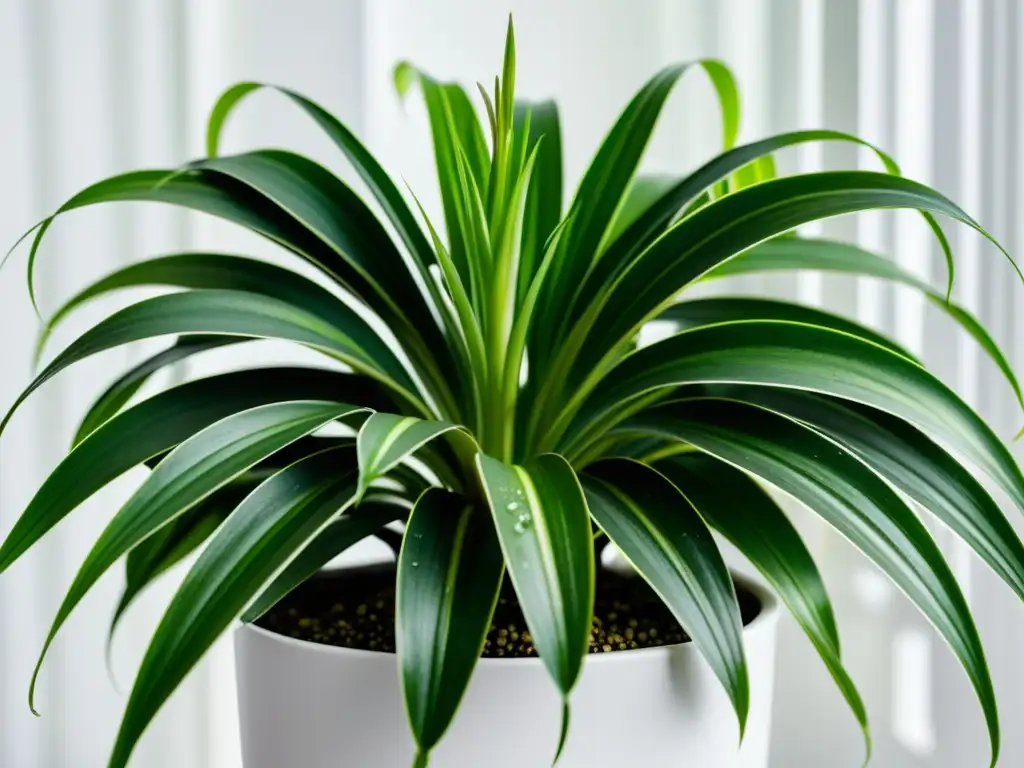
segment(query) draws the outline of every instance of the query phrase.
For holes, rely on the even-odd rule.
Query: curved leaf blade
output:
[[[562,457],[552,454],[542,455],[522,465],[510,465],[480,453],[475,462],[493,517],[507,568],[536,647],[545,666],[566,702],[577,680],[589,645],[595,586],[595,568],[589,514],[581,486],[570,465]]]
[[[693,505],[704,520],[738,548],[760,572],[776,591],[812,643],[848,704],[862,730],[866,748],[866,762],[870,758],[871,742],[866,709],[853,681],[841,662],[839,637],[831,604],[819,571],[796,529],[772,498],[748,476],[732,466],[703,453],[689,453],[660,462],[654,467],[671,481]]]
[[[254,622],[300,585],[312,577],[331,561],[356,543],[381,531],[384,526],[408,513],[406,507],[383,501],[372,500],[361,503],[357,510],[344,515],[330,523],[305,545],[295,557],[253,601],[241,616],[241,620],[246,623]]]
[[[129,370],[109,386],[93,403],[82,420],[72,443],[75,447],[92,433],[122,410],[155,373],[166,367],[182,361],[196,354],[243,341],[241,338],[229,336],[190,336],[181,338],[171,347],[151,356]]]
[[[309,398],[326,399],[341,395],[370,409],[388,401],[372,381],[354,375],[317,369],[284,367],[238,371],[189,382],[160,393],[115,416],[92,433],[69,453],[41,486],[0,547],[0,572],[4,571],[47,532],[77,507],[106,485],[132,468],[161,455],[196,434],[227,417],[252,408],[272,403]]]
[[[461,496],[433,487],[420,496],[409,519],[398,563],[396,606],[396,638],[405,706],[419,752],[425,757],[440,740],[454,717],[481,654],[501,586],[504,570],[501,551],[490,515]]]
[[[313,281],[291,270],[264,261],[228,254],[204,252],[188,252],[168,255],[132,264],[106,276],[72,297],[55,312],[39,344],[41,350],[50,332],[75,309],[96,298],[117,290],[146,286],[166,286],[190,289],[218,289],[242,291],[275,298],[301,308],[340,328],[365,325],[364,321],[337,296]]]
[[[352,473],[338,472],[339,451],[327,451],[286,468],[256,489],[226,521],[191,569],[173,599],[151,640],[127,705],[110,761],[110,768],[124,768],[135,745],[150,721],[179,683],[264,584],[312,536],[352,500],[355,479]]]
[[[645,321],[658,315],[683,288],[733,256],[761,242],[806,223],[838,215],[880,208],[909,208],[947,216],[986,234],[980,225],[944,196],[928,187],[896,176],[864,171],[838,171],[779,178],[739,190],[712,203],[679,222],[637,257],[605,292],[588,315],[581,318],[567,343],[571,348],[579,343],[579,353],[573,364],[576,372],[565,386],[570,389],[579,381],[599,375],[606,363],[638,331]]]
[[[853,403],[841,402],[797,391],[760,388],[733,388],[728,397],[762,406],[803,421],[850,449],[878,473],[954,531],[1024,600],[1024,547],[1010,522],[983,486],[958,461],[916,428],[887,413]]]
[[[808,238],[776,238],[763,243],[713,269],[703,279],[709,279],[774,271],[812,270],[873,277],[903,284],[922,292],[931,303],[946,313],[964,329],[985,351],[999,368],[1013,389],[1019,403],[1024,407],[1024,394],[1012,367],[998,345],[981,323],[965,308],[948,300],[944,294],[935,290],[926,282],[904,270],[891,260],[855,245],[828,240]]]
[[[232,415],[208,427],[179,445],[157,466],[138,490],[112,519],[98,538],[81,566],[52,623],[34,672],[29,697],[32,707],[36,680],[47,651],[63,623],[94,584],[117,560],[146,538],[255,464],[283,447],[337,419],[365,409],[343,404],[320,401],[291,401],[261,406]]]
[[[731,575],[707,526],[692,504],[665,476],[644,464],[626,459],[607,459],[589,466],[583,480],[591,516],[656,592],[690,636],[722,684],[732,703],[738,719],[741,738],[745,727],[749,706],[749,679],[742,639],[742,621]]]
[[[612,411],[617,418],[630,410],[617,405],[662,387],[692,384],[745,384],[813,391],[868,405],[906,420],[961,451],[1000,484],[1020,509],[1024,510],[1024,478],[1009,451],[984,422],[946,386],[926,370],[903,357],[858,338],[832,330],[784,322],[749,321],[699,328],[660,341],[627,357],[603,382],[580,417],[579,424],[605,430]]]
[[[164,295],[142,301],[123,309],[93,327],[56,356],[22,393],[0,423],[0,434],[20,404],[44,383],[72,364],[99,352],[136,341],[167,335],[219,334],[290,341],[317,349],[342,361],[393,389],[398,396],[424,413],[429,413],[428,407],[414,394],[416,386],[393,353],[387,351],[384,358],[379,358],[366,347],[383,343],[364,321],[345,329],[339,329],[302,309],[270,297],[238,291],[218,290],[203,290]]]
[[[748,320],[783,321],[828,328],[858,337],[888,349],[918,363],[912,354],[884,335],[858,323],[820,309],[778,300],[749,297],[715,297],[684,301],[670,306],[657,317],[656,321],[672,322],[682,331],[714,324]]]
[[[439,436],[448,435],[462,450],[463,456],[468,458],[475,446],[472,439],[457,425],[445,422],[425,420],[386,413],[374,413],[362,424],[357,439],[357,448],[359,467],[359,496],[361,496],[375,479],[383,475]]]
[[[868,556],[913,602],[944,637],[970,678],[986,716],[994,765],[999,751],[1000,734],[996,701],[983,649],[969,610],[958,585],[935,542],[915,514],[888,484],[852,453],[812,429],[786,417],[758,407],[734,401],[705,399],[663,405],[631,419],[627,428],[638,433],[672,437],[684,441],[783,490],[808,506]]]

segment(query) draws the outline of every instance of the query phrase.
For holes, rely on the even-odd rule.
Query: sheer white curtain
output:
[[[0,211],[0,242],[8,242],[70,194],[99,176],[141,165],[174,165],[202,150],[203,117],[219,90],[238,78],[288,83],[337,111],[432,207],[437,204],[425,114],[416,98],[399,105],[389,77],[394,61],[407,57],[440,76],[486,81],[498,68],[506,13],[515,12],[519,46],[518,86],[525,96],[556,96],[562,107],[568,178],[577,178],[612,120],[645,77],[667,61],[715,54],[734,66],[743,86],[745,140],[778,130],[823,126],[859,133],[897,155],[908,175],[932,183],[958,200],[1012,250],[1024,241],[1015,213],[1020,201],[1020,104],[1024,12],[1014,0],[510,0],[503,4],[472,0],[291,0],[165,0],[0,0]],[[121,576],[112,573],[76,613],[52,652],[38,693],[44,719],[33,719],[24,704],[25,686],[50,618],[95,533],[139,478],[132,474],[81,509],[0,581],[0,765],[12,768],[102,767],[125,699],[111,688],[102,665],[104,631]],[[824,570],[837,606],[846,660],[868,701],[876,744],[876,766],[953,768],[983,762],[987,747],[981,718],[964,677],[926,623],[843,542],[797,512]],[[1009,437],[1021,422],[1008,391],[973,345],[916,295],[873,283],[806,274],[744,281],[735,287],[823,304],[898,335]],[[221,226],[153,207],[127,207],[73,214],[56,227],[41,259],[39,287],[43,312],[90,278],[138,256],[196,245],[273,256],[267,246]],[[859,734],[807,641],[787,622],[780,651],[774,758],[780,768],[860,764]],[[5,532],[66,445],[76,416],[117,366],[139,354],[128,350],[82,365],[29,401],[0,442],[0,533]],[[238,765],[230,652],[224,644],[161,714],[134,762],[146,768]],[[935,530],[968,588],[989,651],[1005,724],[1024,716],[1024,691],[1016,651],[1024,635],[1024,615],[1008,591],[942,530]],[[961,258],[955,295],[988,323],[1019,369],[1024,369],[1024,291],[993,249],[972,233],[949,228]],[[718,129],[712,91],[697,75],[674,94],[646,161],[650,170],[683,172],[713,152]],[[921,222],[902,212],[828,221],[816,231],[882,249],[921,275],[941,282],[944,268]],[[9,403],[28,380],[35,319],[21,283],[22,255],[0,275],[0,403]],[[295,146],[347,175],[331,147],[282,102],[260,96],[229,126],[228,149],[259,144]],[[115,648],[116,677],[126,686],[173,583],[172,576],[134,609]],[[783,155],[785,171],[875,165],[870,155],[829,144]],[[1024,734],[1006,727],[1003,765],[1024,764]],[[103,314],[100,307],[82,313],[82,324]]]

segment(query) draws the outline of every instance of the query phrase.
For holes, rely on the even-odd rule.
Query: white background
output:
[[[744,140],[787,129],[824,126],[855,131],[896,154],[907,174],[949,193],[1015,252],[1022,242],[1020,120],[1024,10],[1015,0],[480,0],[0,0],[0,243],[6,244],[75,191],[101,176],[139,166],[173,166],[201,152],[205,113],[223,87],[239,79],[264,79],[299,89],[334,110],[363,137],[391,172],[406,179],[431,208],[437,202],[425,115],[415,96],[402,108],[390,86],[393,62],[406,57],[441,77],[488,81],[499,68],[506,13],[514,11],[519,45],[518,85],[522,96],[557,96],[562,109],[567,178],[575,180],[620,109],[648,75],[671,60],[716,54],[734,66],[744,88]],[[40,689],[41,721],[28,714],[24,693],[37,651],[64,590],[95,534],[139,477],[131,474],[85,505],[0,580],[0,766],[7,768],[97,768],[104,765],[124,701],[106,679],[102,641],[121,575],[113,572],[78,609],[51,653]],[[963,674],[924,621],[844,544],[800,514],[837,605],[846,661],[868,702],[880,768],[955,767],[988,764],[982,719]],[[826,305],[893,333],[925,358],[1008,437],[1021,425],[1008,391],[976,349],[915,294],[862,281],[799,275],[747,281],[737,287]],[[193,245],[268,254],[266,246],[218,225],[152,207],[122,206],[70,215],[55,228],[41,257],[39,288],[44,313],[88,280],[128,260]],[[0,442],[0,533],[5,533],[66,446],[77,417],[102,385],[140,352],[129,349],[82,364],[27,403]],[[859,734],[808,643],[786,622],[781,643],[773,759],[778,768],[861,765]],[[232,768],[238,765],[230,652],[224,644],[194,674],[153,726],[132,764],[144,768]],[[965,584],[988,648],[1004,722],[1003,766],[1024,765],[1024,675],[1018,660],[1024,626],[1024,607],[942,531],[936,531]],[[977,236],[950,227],[960,258],[956,296],[984,318],[1019,370],[1024,370],[1024,301],[1010,270]],[[714,150],[719,121],[710,88],[696,76],[676,91],[645,162],[649,170],[683,173]],[[939,282],[945,277],[926,229],[910,214],[876,214],[822,224],[816,230],[884,250],[920,274]],[[24,294],[24,253],[0,273],[0,405],[7,405],[28,381],[36,320]],[[269,144],[293,147],[348,173],[327,142],[281,101],[257,96],[229,127],[227,149]],[[126,686],[175,578],[171,576],[135,607],[115,648],[115,676]],[[874,164],[858,151],[829,145],[782,156],[785,171]],[[110,305],[81,312],[76,330],[99,318]]]

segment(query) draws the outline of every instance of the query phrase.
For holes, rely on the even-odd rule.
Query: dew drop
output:
[[[410,564],[413,568],[417,568],[419,564],[418,561],[414,561]]]
[[[506,508],[509,513],[517,511],[520,505],[516,502],[508,503]]]
[[[514,531],[518,534],[523,534],[532,524],[532,515],[525,513],[519,516],[514,526]]]

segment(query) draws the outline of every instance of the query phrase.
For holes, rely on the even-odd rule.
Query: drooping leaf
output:
[[[80,568],[53,621],[33,675],[29,698],[32,707],[36,680],[47,650],[66,619],[99,578],[121,557],[146,538],[258,462],[288,444],[343,416],[363,409],[343,404],[320,401],[291,401],[260,406],[230,416],[208,427],[179,445],[156,467],[143,484],[113,518],[100,535]]]
[[[257,486],[259,482],[244,476],[216,492],[134,547],[125,558],[125,586],[112,617],[108,631],[108,657],[116,628],[127,610],[141,593],[164,573],[178,564],[205,543],[243,499]]]
[[[648,207],[609,247],[579,290],[570,316],[574,322],[600,292],[633,263],[636,257],[664,233],[674,219],[692,215],[722,196],[709,194],[716,183],[731,177],[731,181],[722,183],[732,192],[776,177],[771,152],[807,143],[835,141],[860,145],[870,150],[878,157],[888,174],[901,176],[900,168],[893,158],[877,147],[851,134],[829,130],[805,130],[780,134],[731,149],[715,157],[698,169],[672,186],[655,202]],[[923,216],[935,235],[946,257],[951,289],[954,269],[952,250],[942,230],[931,213],[924,211]],[[737,182],[736,175],[753,168],[754,178]]]
[[[862,729],[869,759],[871,746],[867,714],[861,697],[840,659],[840,643],[832,607],[820,573],[796,529],[773,499],[743,472],[706,454],[692,451],[655,464],[655,468],[669,479],[694,506],[704,520],[738,548],[762,574],[778,594],[815,647]]]
[[[304,111],[317,123],[345,155],[372,193],[405,244],[408,251],[418,265],[426,284],[429,266],[435,262],[435,256],[409,208],[395,184],[373,156],[349,129],[321,106],[293,91],[277,86],[252,82],[238,83],[224,92],[211,112],[207,130],[207,151],[210,156],[216,156],[223,125],[238,104],[248,95],[261,88],[269,88],[283,94]]]
[[[126,707],[110,761],[109,768],[124,768],[142,732],[180,682],[271,576],[353,498],[355,474],[337,471],[347,463],[339,455],[344,449],[315,455],[281,471],[257,488],[224,523],[187,575],[155,631]]]
[[[823,328],[776,321],[749,321],[699,328],[676,335],[635,352],[611,372],[579,414],[572,442],[581,442],[583,433],[601,432],[630,411],[626,401],[666,387],[699,384],[736,383],[814,391],[869,405],[909,421],[961,451],[992,477],[1008,493],[1020,509],[1024,510],[1024,479],[1011,454],[989,427],[946,386],[920,366],[893,352],[850,335]]]
[[[999,727],[997,709],[989,671],[975,625],[957,582],[924,525],[894,490],[855,455],[809,427],[765,409],[735,401],[716,399],[702,399],[663,405],[631,418],[626,429],[637,433],[672,437],[689,443],[785,491],[807,505],[867,555],[903,591],[943,636],[964,668],[975,689],[987,721],[994,765],[999,751]]]
[[[776,238],[763,243],[740,255],[721,264],[706,275],[706,279],[776,271],[815,270],[873,277],[906,285],[921,291],[932,304],[945,312],[965,330],[985,351],[997,365],[1013,389],[1018,400],[1024,408],[1024,395],[1012,367],[998,345],[980,322],[965,308],[948,300],[945,295],[900,267],[896,262],[855,245],[828,240],[809,238]]]
[[[325,527],[303,547],[295,557],[253,601],[241,616],[242,621],[248,623],[254,622],[296,588],[314,575],[332,560],[356,543],[379,532],[386,525],[402,516],[408,510],[404,507],[383,501],[370,500],[362,503],[357,510],[349,512]]]
[[[176,341],[174,345],[142,361],[120,377],[105,390],[94,402],[81,422],[73,441],[73,445],[77,445],[90,434],[122,410],[125,406],[156,372],[182,361],[196,354],[245,340],[244,338],[231,336],[186,336]]]
[[[479,453],[477,467],[491,509],[507,568],[536,647],[546,668],[566,701],[578,678],[589,643],[594,597],[595,568],[588,509],[578,479],[569,464],[559,456],[547,453],[522,465],[510,465]]]
[[[238,371],[189,382],[160,393],[115,416],[94,431],[67,455],[41,486],[0,547],[0,572],[4,571],[47,532],[77,507],[106,485],[132,468],[164,453],[215,423],[234,414],[266,404],[306,398],[327,399],[338,395],[368,408],[376,408],[389,402],[372,380],[350,374],[307,368],[282,367]]]
[[[749,297],[728,297],[703,298],[685,301],[669,306],[655,320],[675,323],[682,330],[722,323],[749,320],[784,321],[828,328],[856,336],[884,347],[911,360],[918,361],[911,353],[889,338],[858,323],[820,309],[778,300]]]
[[[796,418],[815,427],[860,456],[863,460],[896,487],[933,514],[958,535],[1024,600],[1024,547],[1005,515],[983,486],[952,456],[914,427],[901,419],[876,409],[792,390],[744,387],[730,389],[729,397],[763,406]]]
[[[626,459],[608,459],[589,466],[583,480],[591,516],[652,587],[690,636],[724,687],[737,714],[741,737],[744,730],[749,707],[749,678],[742,640],[742,621],[731,575],[710,532],[691,502],[665,477],[646,465]]]
[[[595,380],[623,343],[634,336],[646,320],[657,316],[682,288],[746,248],[800,225],[823,218],[875,208],[914,208],[954,218],[984,233],[979,225],[951,201],[929,187],[896,176],[862,171],[818,173],[777,179],[740,190],[707,206],[670,229],[632,263],[577,324],[567,345],[569,351],[561,365],[569,365],[578,344],[579,353],[573,365],[577,373],[563,385],[571,390],[578,382]]]
[[[407,711],[419,752],[426,756],[444,735],[458,708],[483,647],[505,571],[495,529],[489,513],[460,496],[434,487],[418,499],[409,520],[398,564],[396,604],[396,637],[403,692]]]
[[[202,334],[222,334],[290,341],[317,349],[380,381],[395,391],[396,395],[424,413],[429,413],[429,408],[414,393],[417,387],[398,360],[366,322],[360,319],[348,328],[337,328],[300,308],[266,296],[238,291],[205,290],[170,294],[141,301],[117,312],[85,333],[53,359],[23,392],[0,424],[0,433],[18,406],[36,389],[70,365],[99,352],[136,341],[168,335]]]

